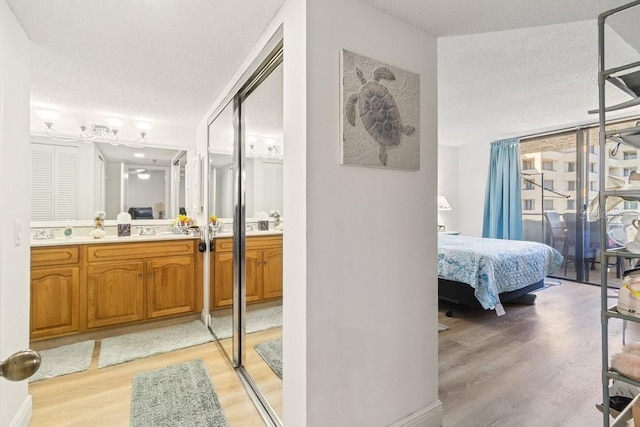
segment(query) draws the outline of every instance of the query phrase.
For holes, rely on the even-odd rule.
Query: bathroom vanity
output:
[[[282,298],[283,266],[282,232],[273,231],[271,232],[262,232],[248,233],[246,240],[246,297],[247,303],[253,303]],[[229,235],[223,235],[214,237],[213,251],[210,256],[210,308],[215,309],[230,307],[233,301],[233,237]]]
[[[119,238],[111,236],[100,239],[78,238],[33,241],[31,249],[31,306],[30,331],[32,340],[48,338],[90,331],[110,326],[149,321],[161,318],[200,312],[203,306],[202,265],[202,254],[197,251],[198,239],[186,236],[168,235]]]

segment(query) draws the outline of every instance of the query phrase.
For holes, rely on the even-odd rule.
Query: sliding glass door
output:
[[[604,267],[600,265],[600,249],[624,246],[632,219],[637,218],[638,211],[637,202],[620,201],[616,206],[608,206],[606,213],[598,207],[599,174],[598,129],[593,127],[586,127],[577,130],[521,140],[522,176],[521,174],[524,240],[542,242],[555,248],[563,255],[564,261],[560,269],[553,274],[557,277],[585,283],[599,284],[601,279],[601,267],[607,269],[610,284],[619,283],[625,266],[622,258]],[[611,185],[625,183],[631,173],[638,168],[637,150],[626,148],[615,149],[616,144],[608,143],[605,165]],[[601,237],[601,221],[606,221],[606,233],[604,242]]]
[[[282,414],[282,365],[283,217],[283,126],[282,119],[283,97],[282,46],[278,45],[235,92],[225,107],[209,122],[209,149],[208,193],[209,199],[209,286],[210,326],[219,344],[251,393],[255,395],[258,408],[271,425],[279,425]]]

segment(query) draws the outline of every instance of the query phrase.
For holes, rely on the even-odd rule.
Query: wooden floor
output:
[[[568,282],[539,291],[535,306],[505,305],[506,315],[498,318],[494,312],[456,308],[453,319],[444,316],[444,306],[439,314],[439,321],[452,329],[439,333],[439,396],[444,408],[444,426],[602,426],[602,416],[594,406],[601,401],[600,363],[600,287]],[[230,426],[251,427],[264,425],[229,363],[216,344],[210,343],[101,369],[97,368],[97,347],[89,371],[34,383],[28,388],[34,399],[32,426],[125,426],[129,424],[130,400],[132,378],[136,374],[200,358],[204,360]],[[282,410],[281,382],[259,356],[251,353],[247,358],[248,369],[279,415]],[[253,349],[254,344],[280,337],[281,328],[247,336],[248,349]],[[621,321],[612,320],[611,352],[617,351],[621,345]],[[230,339],[221,343],[228,347]]]
[[[603,418],[594,405],[601,402],[601,358],[600,287],[564,281],[562,285],[550,287],[538,292],[535,306],[505,305],[506,315],[498,318],[493,311],[462,309],[454,310],[454,318],[446,318],[442,306],[439,315],[439,321],[452,329],[439,333],[439,396],[444,408],[444,426],[602,426]],[[621,345],[622,321],[614,320],[610,322],[612,332],[611,351],[618,351]],[[615,291],[610,290],[609,295],[615,295]]]
[[[263,422],[236,374],[216,343],[209,343],[100,369],[97,368],[99,349],[99,342],[97,344],[89,370],[30,384],[29,392],[33,397],[33,417],[29,427],[47,426],[129,426],[131,390],[132,379],[136,374],[190,361],[196,359],[203,359],[225,415],[231,427],[249,427],[264,426]],[[282,410],[281,381],[266,364],[258,354],[247,358],[247,368],[280,415]],[[248,335],[247,340],[250,350],[257,342],[268,341],[281,336],[281,328]]]

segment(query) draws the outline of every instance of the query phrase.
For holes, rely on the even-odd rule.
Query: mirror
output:
[[[60,142],[45,138],[32,138],[32,221],[60,221],[93,220],[96,211],[105,211],[107,220],[115,220],[119,212],[128,211],[132,214],[132,219],[153,219],[158,220],[175,218],[184,204],[185,195],[184,174],[187,154],[184,150],[148,147],[136,148],[99,142],[89,143]],[[134,208],[152,208],[139,210]]]

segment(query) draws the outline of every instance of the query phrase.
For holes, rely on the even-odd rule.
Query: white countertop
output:
[[[94,238],[91,236],[74,236],[70,238],[40,239],[32,239],[30,242],[31,247],[57,246],[83,244],[101,244],[120,243],[143,242],[169,240],[176,240],[199,239],[199,236],[194,236],[170,234],[158,234],[154,235],[136,235],[125,237],[119,237],[115,235],[109,235],[99,238]]]

